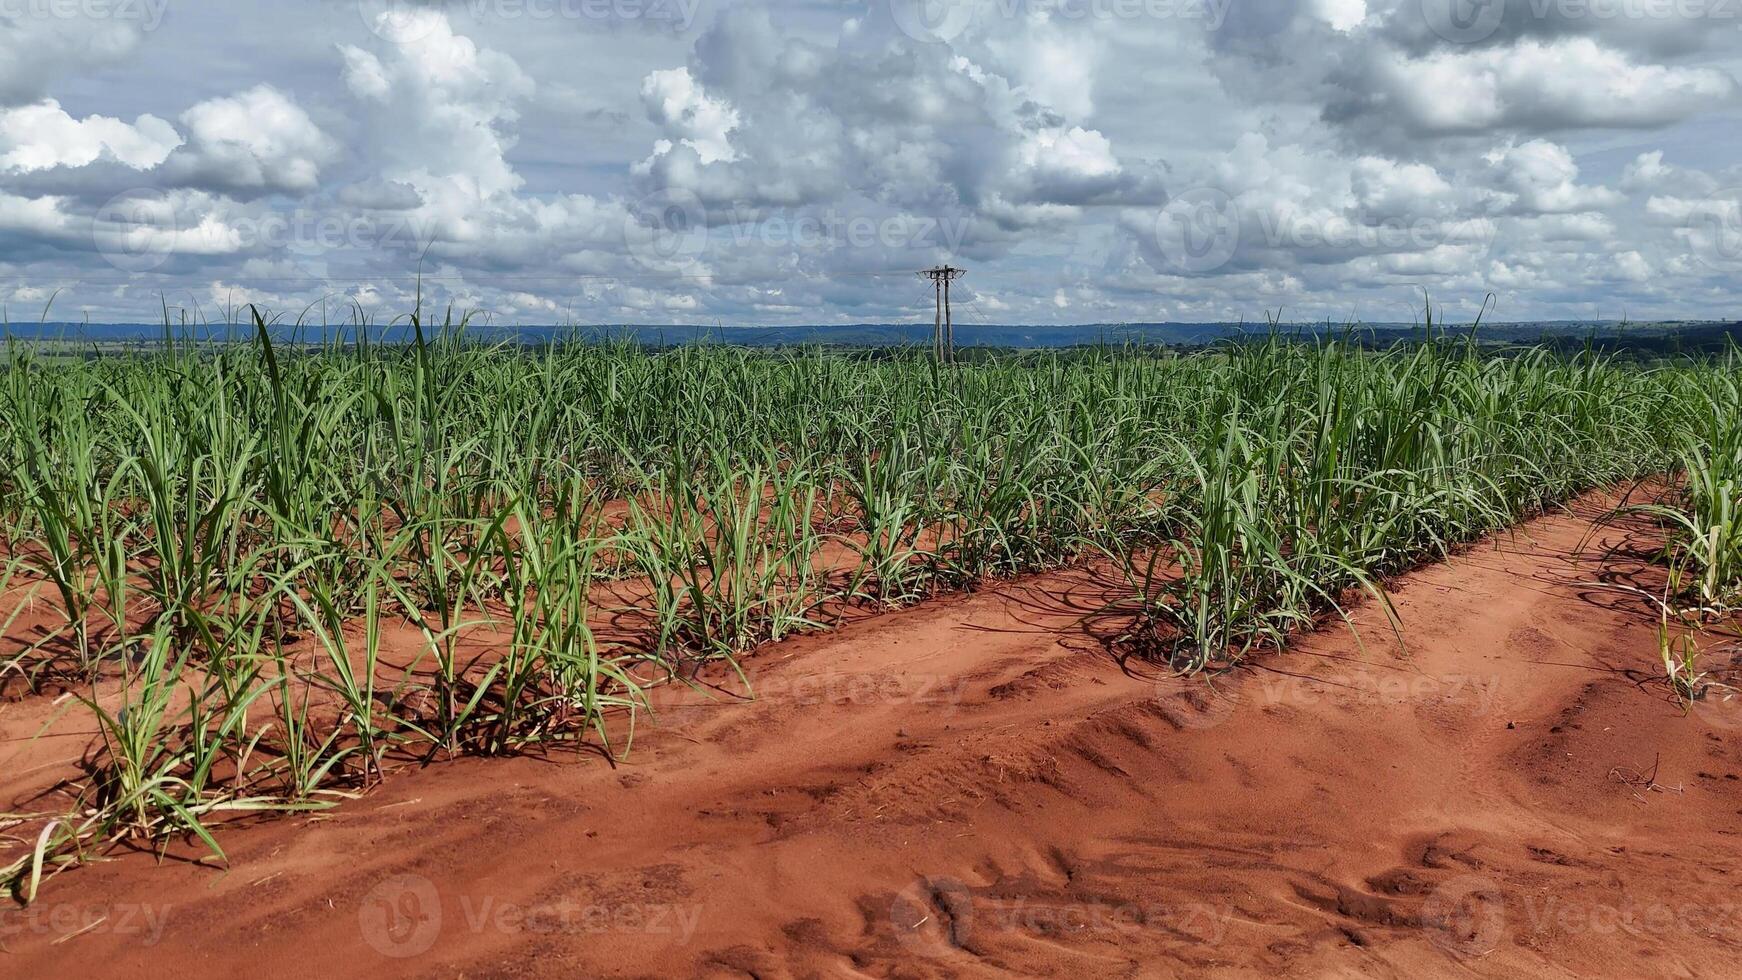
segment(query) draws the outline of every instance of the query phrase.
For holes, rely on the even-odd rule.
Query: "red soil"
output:
[[[1576,515],[1546,517],[1393,584],[1406,644],[1401,648],[1372,604],[1356,613],[1361,639],[1332,626],[1217,682],[1173,682],[1106,654],[1092,617],[1105,589],[1084,571],[1037,577],[774,645],[747,661],[760,699],[712,701],[668,691],[659,727],[640,727],[630,759],[613,769],[597,759],[470,760],[394,776],[384,788],[322,816],[225,829],[230,869],[134,854],[58,876],[31,909],[0,911],[0,974],[8,976],[958,976],[1734,976],[1742,936],[1741,707],[1713,701],[1686,715],[1660,684],[1655,621],[1637,600],[1589,584],[1619,574],[1650,585],[1649,569],[1593,555],[1616,531],[1578,552],[1597,503]]]

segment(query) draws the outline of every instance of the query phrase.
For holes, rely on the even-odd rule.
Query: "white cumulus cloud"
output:
[[[28,172],[58,167],[83,167],[106,157],[135,170],[148,170],[161,164],[183,140],[171,124],[147,113],[130,124],[116,118],[98,115],[77,119],[66,113],[54,99],[35,104],[0,110],[0,171]]]
[[[307,192],[318,188],[321,166],[336,156],[337,146],[290,97],[265,84],[231,96],[209,100],[192,106],[180,118],[189,131],[189,144],[170,158],[165,166],[176,181],[184,184],[241,193],[262,192]]]

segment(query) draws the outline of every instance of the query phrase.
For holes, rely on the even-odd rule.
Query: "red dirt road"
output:
[[[406,775],[326,816],[228,829],[229,871],[135,855],[60,875],[32,909],[0,911],[0,976],[388,976],[911,977],[950,976],[1717,977],[1742,975],[1742,705],[1711,703],[1685,715],[1660,681],[1654,623],[1640,601],[1587,584],[1630,569],[1574,555],[1597,505],[1546,518],[1394,583],[1406,644],[1401,649],[1370,602],[1357,616],[1363,642],[1332,626],[1207,688],[1119,665],[1079,620],[1103,600],[1086,572],[1033,578],[773,646],[747,662],[761,698],[748,703],[677,699],[616,770],[593,758],[460,762]]]

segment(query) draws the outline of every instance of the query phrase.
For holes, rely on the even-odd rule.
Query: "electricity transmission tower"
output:
[[[949,286],[950,282],[963,276],[966,270],[945,265],[918,272],[919,277],[930,279],[934,286],[935,313],[934,320],[934,354],[941,362],[954,363],[953,328],[951,317]]]

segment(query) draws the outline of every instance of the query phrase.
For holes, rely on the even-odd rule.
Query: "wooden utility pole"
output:
[[[963,276],[966,270],[945,265],[922,271],[917,274],[933,281],[935,310],[934,321],[934,354],[941,362],[954,363],[953,328],[950,303],[950,282]]]
[[[942,297],[941,299],[942,280],[934,277],[934,335],[933,339],[934,357],[941,362],[943,356]]]

